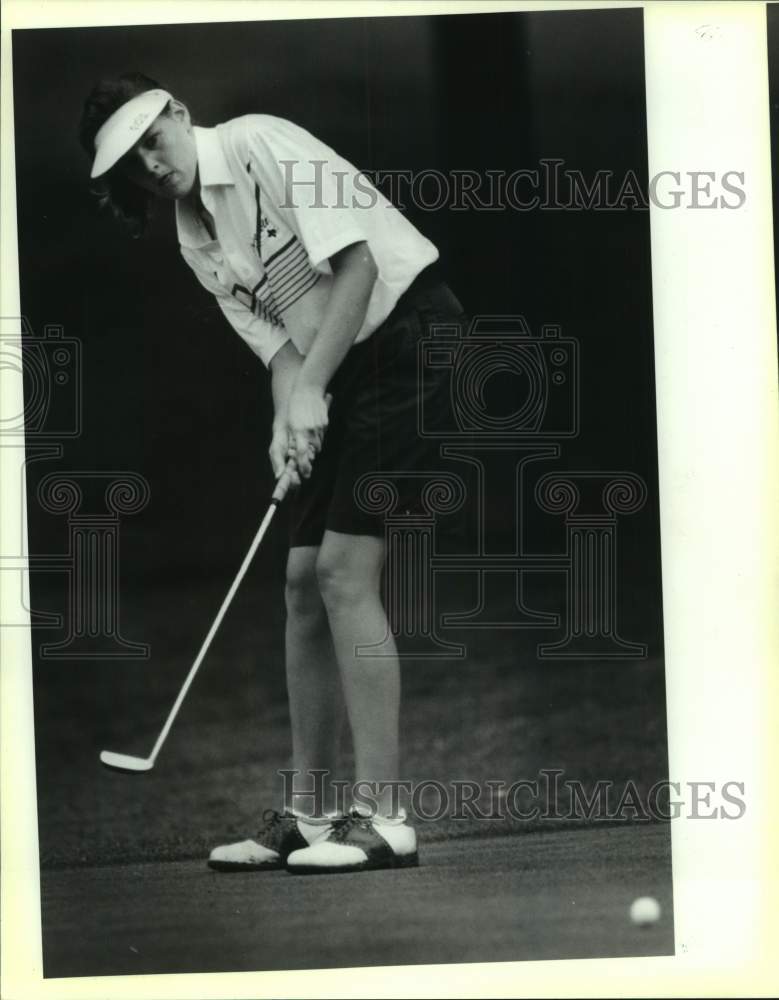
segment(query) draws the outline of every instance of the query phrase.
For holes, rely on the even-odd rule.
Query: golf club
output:
[[[103,750],[100,754],[100,762],[110,768],[132,773],[139,773],[151,770],[162,747],[184,699],[229,606],[265,534],[278,506],[284,498],[291,484],[291,472],[295,467],[295,461],[290,459],[274,490],[270,504],[251,545],[206,637],[177,697],[155,744],[149,756],[145,758]]]

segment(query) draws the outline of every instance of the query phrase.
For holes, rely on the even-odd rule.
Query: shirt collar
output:
[[[219,185],[227,185],[234,186],[235,182],[224,153],[217,128],[205,128],[194,125],[193,130],[195,141],[198,165],[198,176],[201,187],[209,187]],[[189,205],[178,200],[175,205],[177,229],[179,241],[182,245],[191,248],[202,247],[212,241],[197,215]]]
[[[202,186],[223,185],[234,185],[234,180],[224,153],[217,128],[205,128],[194,126],[193,131],[196,144],[200,182]]]

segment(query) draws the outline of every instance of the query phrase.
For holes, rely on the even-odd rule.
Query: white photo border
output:
[[[779,930],[775,834],[779,812],[773,798],[779,727],[779,685],[776,668],[779,645],[779,420],[765,3],[630,3],[288,2],[140,0],[131,3],[6,0],[2,26],[2,317],[19,316],[13,137],[11,32],[14,28],[252,20],[629,7],[644,8],[650,177],[661,171],[744,171],[747,199],[741,211],[704,213],[650,208],[670,769],[671,781],[744,781],[747,810],[738,822],[705,823],[682,818],[672,822],[676,955],[671,957],[253,973],[42,979],[30,639],[28,631],[14,627],[3,631],[0,706],[2,713],[2,996],[15,1000],[31,998],[209,997],[558,996],[773,996],[779,985],[773,953]],[[3,551],[22,551],[19,469],[1,451]],[[0,398],[3,414],[21,412],[21,378],[4,370]],[[3,602],[19,598],[3,590]]]

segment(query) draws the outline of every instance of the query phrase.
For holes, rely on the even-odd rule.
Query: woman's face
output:
[[[157,196],[171,200],[178,200],[186,197],[192,192],[197,180],[197,153],[189,115],[185,107],[178,102],[172,101],[167,114],[160,114],[139,140],[119,162],[118,168],[130,181]]]

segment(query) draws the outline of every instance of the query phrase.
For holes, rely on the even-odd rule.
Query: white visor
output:
[[[96,153],[90,176],[94,178],[101,176],[113,167],[124,154],[128,152],[161,112],[172,98],[168,92],[160,89],[154,89],[145,92],[129,100],[114,112],[103,124],[95,135],[95,147]]]

